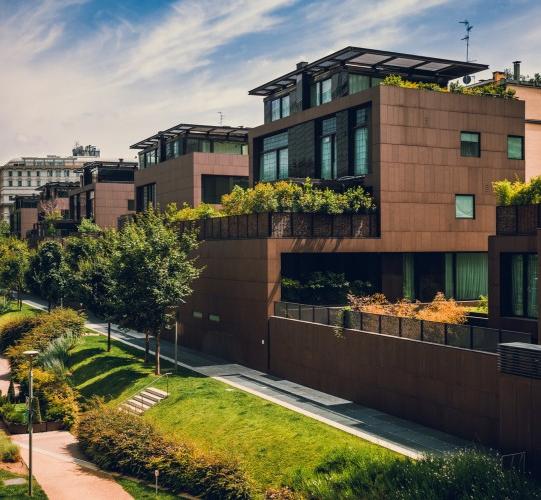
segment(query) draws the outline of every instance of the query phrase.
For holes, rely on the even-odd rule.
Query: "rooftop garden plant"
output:
[[[524,182],[517,179],[513,181],[508,180],[504,180],[493,182],[493,190],[496,195],[498,204],[506,206],[509,205],[522,205],[537,204],[541,203],[541,176],[534,177],[528,181]]]
[[[469,95],[475,95],[497,97],[505,99],[515,99],[515,90],[506,88],[505,86],[492,83],[473,87],[466,87],[453,82],[446,88],[435,83],[423,82],[415,82],[407,80],[398,75],[388,75],[381,83],[381,85],[394,86],[404,88],[422,89],[439,92]]]

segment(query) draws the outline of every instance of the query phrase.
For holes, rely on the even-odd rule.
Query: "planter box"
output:
[[[497,234],[515,234],[517,231],[517,206],[498,206],[496,211],[497,223]]]
[[[344,319],[346,328],[356,330],[361,330],[361,313],[356,311],[351,311],[347,310],[343,312],[345,316]]]
[[[247,230],[248,224],[247,215],[239,215],[238,218],[238,238],[247,238]]]
[[[221,235],[221,217],[216,217],[218,218],[214,218],[210,219],[210,220],[212,224],[212,238],[215,239],[220,239]]]
[[[381,329],[380,333],[388,335],[399,336],[400,334],[400,318],[397,316],[390,316],[382,315],[381,318]]]
[[[271,220],[270,224],[271,228],[271,236],[279,238],[284,237],[292,237],[292,214],[288,213],[271,213]]]
[[[197,228],[198,234],[198,239],[203,241],[206,237],[206,230],[205,232],[206,226],[205,221],[206,220],[203,219],[195,221],[195,227]]]
[[[61,422],[43,422],[38,424],[34,423],[33,426],[33,432],[38,433],[52,431],[62,430],[63,426]],[[3,420],[4,423],[7,429],[10,434],[24,434],[28,432],[28,428],[27,424],[22,424],[18,423],[10,422]]]
[[[228,217],[229,223],[228,221],[229,231],[229,238],[236,239],[239,237],[238,218],[238,216],[230,216]]]
[[[352,234],[352,220],[351,215],[345,214],[337,215],[333,216],[333,221],[332,236],[337,237],[350,237]]]
[[[212,219],[203,219],[204,227],[204,239],[211,239],[213,236],[213,224]]]
[[[257,236],[260,238],[265,238],[270,236],[270,218],[271,214],[267,213],[260,213],[257,217]]]
[[[434,322],[428,321],[423,321],[423,340],[427,342],[437,343],[441,344],[445,344],[445,324],[441,323]]]
[[[362,330],[364,331],[376,333],[380,333],[379,322],[379,314],[366,313],[362,312]]]
[[[332,237],[333,215],[319,214],[314,214],[312,218],[312,235],[315,237]]]
[[[517,206],[517,229],[518,233],[523,234],[535,234],[538,224],[537,225],[538,219],[538,209],[539,205],[525,205],[523,206]]]
[[[310,237],[312,234],[312,214],[298,213],[292,213],[292,235],[295,237]]]
[[[220,238],[223,239],[228,239],[229,237],[229,225],[230,217],[222,217],[220,218],[221,222],[221,231]]]
[[[421,340],[421,323],[419,320],[412,318],[402,318],[401,323],[402,323],[402,327],[401,331],[402,337],[408,338],[416,340]]]
[[[365,238],[370,236],[370,215],[366,214],[351,214],[352,237],[359,238]]]
[[[257,238],[258,234],[258,214],[253,213],[255,214],[250,214],[247,216],[248,220],[247,227],[247,237],[250,238]]]
[[[470,348],[470,327],[466,325],[459,325],[449,324],[447,328],[447,345],[464,348]]]

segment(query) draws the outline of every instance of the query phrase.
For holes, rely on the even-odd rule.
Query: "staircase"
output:
[[[152,387],[146,387],[121,404],[119,409],[140,415],[167,397],[168,393],[162,390]]]

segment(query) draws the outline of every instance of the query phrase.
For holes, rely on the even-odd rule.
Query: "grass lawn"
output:
[[[348,448],[373,455],[380,455],[382,459],[396,457],[394,453],[319,422],[222,383],[186,370],[169,378],[169,389],[172,395],[145,414],[145,418],[152,420],[160,429],[172,437],[195,444],[198,448],[236,458],[261,492],[267,487],[280,485],[295,471],[301,467],[306,470],[314,468],[329,451],[341,448]],[[110,353],[105,352],[106,338],[101,336],[88,336],[75,350],[72,357],[73,381],[84,397],[103,396],[112,404],[116,404],[153,380],[154,376],[151,364],[145,367],[141,361],[141,352],[115,342]],[[166,389],[166,382],[163,378],[156,385],[162,389]]]
[[[28,491],[28,483],[12,486],[4,486],[4,480],[9,479],[25,477],[0,469],[0,498],[12,499],[13,500],[26,498],[30,498],[27,493]],[[32,498],[40,500],[47,500],[47,497],[38,484],[34,480],[33,487],[33,494]]]
[[[164,500],[171,500],[178,499],[179,496],[158,490],[158,495],[155,494],[155,488],[149,485],[143,484],[135,480],[124,478],[114,478],[121,485],[124,490],[134,497],[135,500],[153,500],[157,499]]]

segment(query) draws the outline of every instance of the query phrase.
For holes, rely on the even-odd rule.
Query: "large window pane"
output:
[[[474,195],[455,195],[455,215],[457,219],[473,219],[475,216],[475,201]]]
[[[524,303],[523,299],[524,295],[524,259],[523,255],[511,255],[511,311],[514,316],[524,316]]]
[[[460,137],[461,141],[461,156],[470,157],[480,157],[480,134],[475,132],[462,132]]]
[[[273,150],[272,152],[264,153],[261,158],[261,162],[260,181],[267,181],[276,180],[277,166],[277,152]]]
[[[288,135],[287,131],[282,133],[267,137],[263,141],[263,151],[267,151],[284,147],[288,147]]]
[[[520,160],[524,159],[524,138],[520,136],[508,136],[507,142],[508,144],[508,159],[516,159]]]
[[[353,94],[367,89],[370,87],[370,78],[369,76],[353,74],[349,74],[348,76],[349,94]]]
[[[242,154],[242,143],[225,142],[215,141],[213,145],[214,149],[214,153],[238,154]]]
[[[528,280],[527,287],[527,317],[538,318],[537,295],[538,265],[538,254],[531,254],[527,256],[527,272],[528,270],[527,279]]]
[[[327,136],[322,138],[321,143],[321,179],[332,179],[332,140],[331,136]]]
[[[277,120],[281,118],[280,113],[280,108],[281,104],[280,103],[280,99],[276,99],[271,102],[271,120],[273,121]]]
[[[284,148],[284,149],[279,150],[279,177],[280,179],[284,179],[288,178],[289,174],[288,173],[288,148]]]
[[[332,118],[326,119],[322,121],[322,135],[327,135],[334,134],[336,131],[336,118],[334,117]]]
[[[456,294],[455,298],[458,300],[476,300],[482,295],[487,295],[488,291],[488,257],[486,253],[456,253]]]
[[[331,101],[332,99],[332,85],[330,77],[329,79],[323,80],[321,83],[321,104],[327,103]]]
[[[415,300],[414,272],[414,255],[411,253],[404,253],[403,256],[403,297],[410,300]]]
[[[288,95],[282,98],[282,117],[286,117],[290,115],[290,96]]]
[[[361,127],[356,129],[355,128],[354,143],[354,175],[363,175],[367,174],[369,170],[368,165],[368,127]]]

